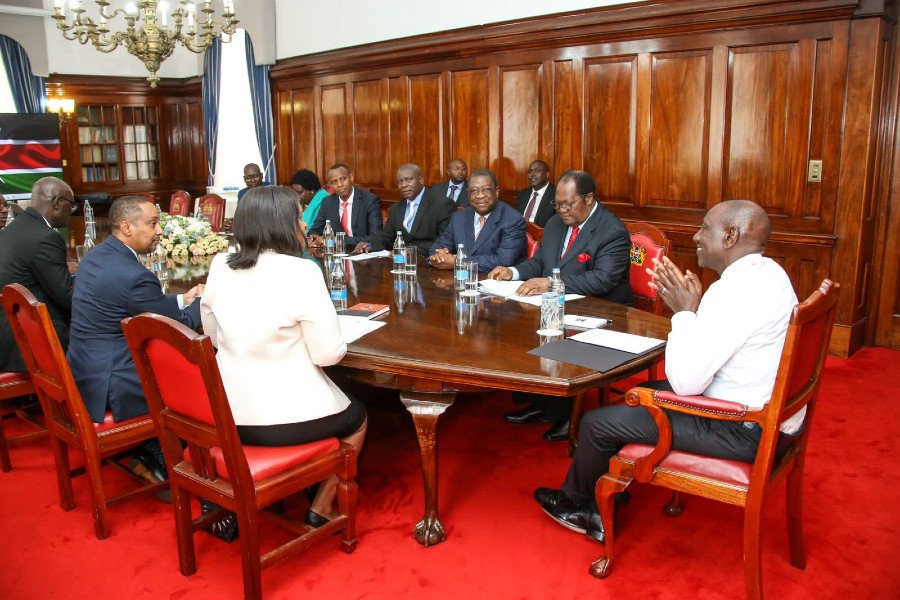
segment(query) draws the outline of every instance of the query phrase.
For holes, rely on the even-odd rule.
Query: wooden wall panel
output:
[[[470,169],[489,166],[496,166],[496,162],[492,162],[488,152],[489,140],[488,90],[490,84],[487,69],[452,71],[450,79],[450,118],[452,122],[450,142],[450,156],[461,157],[467,161]]]
[[[797,43],[773,46],[732,48],[730,59],[729,98],[727,110],[725,189],[724,199],[751,199],[765,207],[770,214],[788,214],[788,205],[791,201],[791,133],[796,133],[791,126],[793,114],[791,98],[796,93],[798,49]]]
[[[871,260],[894,255],[880,250],[891,187],[896,148],[885,140],[897,115],[900,62],[895,58],[897,6],[852,0],[800,0],[793,2],[726,0],[660,0],[648,8],[621,7],[589,9],[575,13],[431,34],[281,61],[270,71],[275,93],[310,88],[315,99],[320,168],[352,152],[384,200],[399,198],[392,173],[401,162],[419,162],[428,183],[444,180],[447,160],[459,156],[473,169],[488,165],[499,175],[504,201],[525,184],[525,168],[536,157],[548,161],[554,181],[565,169],[583,169],[595,176],[599,198],[624,221],[653,221],[674,238],[676,263],[696,270],[695,248],[691,240],[706,210],[725,199],[750,198],[766,208],[775,231],[768,252],[785,265],[799,296],[805,296],[827,274],[843,284],[833,348],[844,355],[860,344],[879,284]],[[895,277],[881,294],[886,320],[900,304],[900,288]],[[808,161],[823,160],[822,182],[807,182]],[[893,93],[883,92],[887,72],[893,73]],[[717,275],[704,269],[701,280],[708,286]],[[356,91],[366,86],[364,107]],[[277,127],[297,127],[279,117]]]
[[[398,166],[409,162],[409,80],[405,77],[393,77],[388,80],[388,142],[389,146],[388,159],[392,166]],[[440,174],[423,171],[427,183],[432,183],[440,180]]]
[[[659,54],[652,56],[650,92],[650,124],[646,182],[646,197],[640,203],[645,206],[667,206],[698,209],[705,206],[708,162],[711,71],[711,51]]]
[[[628,55],[607,59],[589,59],[584,70],[584,156],[582,168],[592,173],[597,184],[597,195],[603,202],[619,202],[633,204],[636,199],[634,193],[634,150],[636,110],[637,55]]]
[[[528,186],[527,175],[528,164],[541,157],[541,143],[540,132],[541,116],[542,71],[540,65],[500,69],[500,96],[501,116],[500,138],[501,152],[500,167],[496,173],[504,190],[516,191]]]
[[[321,131],[324,163],[323,164],[323,171],[335,163],[348,163],[353,161],[350,152],[353,140],[348,137],[352,134],[346,103],[346,90],[344,84],[330,86],[323,86],[321,92]],[[351,169],[355,168],[353,164],[347,164]]]
[[[320,180],[324,180],[325,174],[322,170],[317,172],[315,122],[315,97],[313,88],[302,88],[293,91],[289,103],[291,128],[293,133],[292,146],[294,160],[288,172],[279,173],[281,180],[288,180],[295,171],[301,169],[308,169],[316,172]]]
[[[412,162],[420,166],[427,181],[442,181],[446,165],[442,165],[441,122],[443,100],[440,74],[428,74],[409,77],[409,152],[407,162]]]
[[[371,81],[357,82],[353,84],[353,134],[352,139],[353,147],[352,158],[355,181],[367,187],[380,187],[394,178],[388,178],[392,170],[389,166],[385,174],[384,157],[385,144],[382,135],[381,111],[382,85],[380,79]]]

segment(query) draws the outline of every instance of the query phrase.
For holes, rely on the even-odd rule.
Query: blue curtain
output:
[[[204,124],[208,161],[208,186],[212,186],[214,182],[214,174],[216,162],[216,154],[221,77],[221,41],[216,38],[206,52],[204,73],[202,83],[202,99],[204,115]]]
[[[272,104],[268,65],[256,66],[253,48],[249,35],[245,35],[245,42],[247,66],[257,141],[265,172],[264,181],[268,184],[275,184],[274,142]]]
[[[44,113],[46,109],[46,78],[33,76],[29,59],[26,52],[18,42],[4,35],[0,35],[0,56],[2,56],[16,107],[18,113]]]

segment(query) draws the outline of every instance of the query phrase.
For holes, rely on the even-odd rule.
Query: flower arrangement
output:
[[[226,250],[229,242],[225,236],[213,232],[208,222],[197,218],[173,215],[163,212],[161,219],[161,227],[163,231],[163,236],[160,243],[169,255],[175,258],[184,258],[188,256],[200,256],[213,255]]]

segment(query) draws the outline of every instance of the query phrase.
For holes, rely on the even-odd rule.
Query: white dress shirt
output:
[[[778,264],[760,254],[751,254],[741,258],[726,268],[719,280],[711,285],[701,299],[697,312],[681,311],[673,315],[665,356],[666,375],[675,392],[682,395],[699,395],[741,403],[754,410],[764,407],[770,401],[792,310],[798,301],[788,276]],[[792,434],[799,430],[805,415],[804,409],[781,425],[781,432]]]
[[[219,254],[212,262],[201,306],[201,315],[204,331],[218,349],[217,359],[236,425],[269,425],[302,422],[339,413],[349,406],[349,399],[323,372],[322,367],[338,363],[346,352],[336,313],[319,268],[310,260],[265,251],[251,269],[232,270],[226,263],[227,254]]]

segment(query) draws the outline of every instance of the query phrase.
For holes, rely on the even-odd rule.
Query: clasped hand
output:
[[[697,276],[688,270],[683,274],[677,266],[667,257],[663,257],[662,261],[653,258],[654,269],[647,268],[646,272],[653,278],[649,285],[657,290],[664,302],[675,313],[683,311],[695,312],[699,306],[702,290],[702,286]]]

